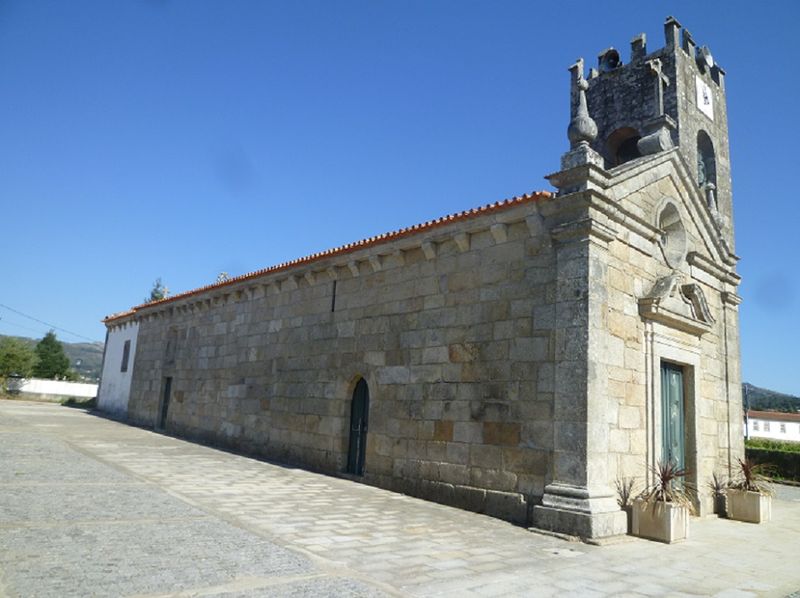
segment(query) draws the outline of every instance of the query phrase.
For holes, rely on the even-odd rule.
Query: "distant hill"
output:
[[[69,343],[59,339],[70,362],[70,367],[83,377],[88,379],[95,380],[99,379],[101,372],[104,345],[102,342],[86,343]],[[12,336],[16,339],[24,343],[32,348],[35,347],[40,339],[33,339],[26,337]],[[0,335],[1,338],[9,335]]]
[[[746,394],[750,409],[766,411],[795,412],[800,412],[800,397],[784,394],[758,387],[748,383],[743,383],[743,402]]]

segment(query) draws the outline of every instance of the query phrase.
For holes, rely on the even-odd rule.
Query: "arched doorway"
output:
[[[364,471],[368,421],[369,397],[368,385],[364,379],[360,377],[353,392],[351,407],[348,460],[347,465],[347,473],[362,476]]]

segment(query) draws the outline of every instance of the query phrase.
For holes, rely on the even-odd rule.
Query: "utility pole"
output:
[[[743,384],[744,398],[745,422],[745,440],[749,440],[749,412],[750,408],[749,405],[749,401],[748,384]]]

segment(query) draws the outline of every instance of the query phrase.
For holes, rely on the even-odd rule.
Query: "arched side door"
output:
[[[353,394],[351,408],[349,446],[347,469],[347,473],[363,476],[364,470],[368,422],[369,396],[368,385],[362,377],[356,385]]]

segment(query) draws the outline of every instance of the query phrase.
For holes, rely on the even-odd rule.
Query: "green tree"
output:
[[[63,378],[66,374],[69,368],[69,361],[64,352],[62,344],[57,340],[54,331],[50,330],[45,336],[36,346],[35,350],[38,361],[33,370],[34,376],[41,378],[50,379]]]
[[[147,303],[161,300],[165,298],[169,295],[169,289],[163,285],[161,278],[159,276],[154,282],[148,298],[145,298],[145,302]]]
[[[19,375],[23,377],[30,377],[33,371],[36,361],[36,355],[31,347],[15,338],[5,337],[0,340],[0,379],[13,374]]]

